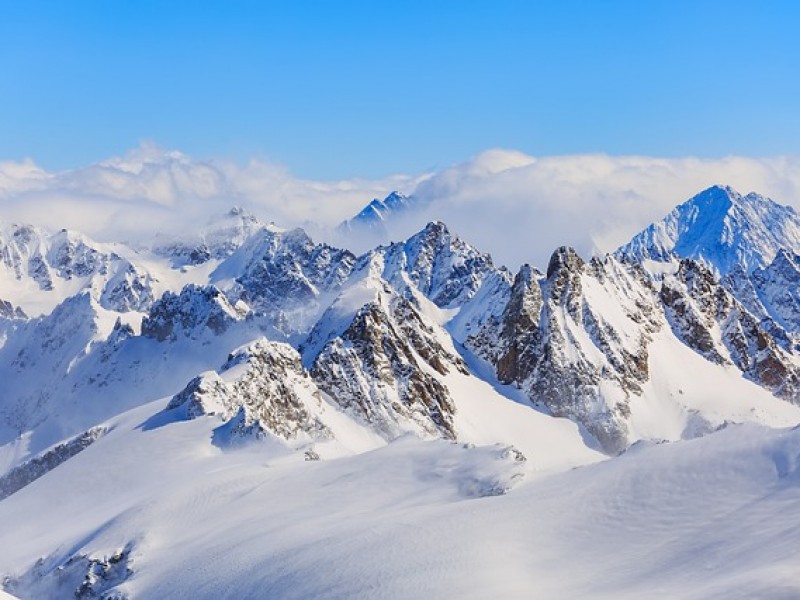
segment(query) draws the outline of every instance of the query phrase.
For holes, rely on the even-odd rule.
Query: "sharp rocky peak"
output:
[[[585,266],[585,262],[573,248],[565,246],[560,247],[552,254],[548,264],[547,275],[548,279],[558,272],[565,270],[572,272],[579,272]]]
[[[443,333],[425,319],[406,298],[390,292],[390,296],[368,302],[358,309],[349,325],[341,334],[328,342],[314,360],[311,373],[317,384],[351,415],[370,424],[386,438],[391,439],[410,431],[426,436],[456,437],[453,418],[456,408],[448,389],[431,370],[442,376],[452,371],[467,372],[462,359],[440,342]]]
[[[385,261],[384,278],[399,288],[405,287],[401,275],[405,274],[414,286],[439,307],[453,307],[460,306],[474,296],[487,276],[496,271],[490,255],[480,252],[471,245],[452,234],[444,223],[440,221],[429,222],[420,232],[408,238],[406,242],[393,245],[383,250],[386,256]]]
[[[149,313],[142,321],[142,335],[161,341],[169,340],[174,341],[180,336],[195,339],[223,333],[234,323],[243,320],[249,312],[249,308],[240,301],[233,305],[216,286],[202,286],[191,284],[184,287],[180,293],[167,292],[154,303]]]
[[[352,226],[356,224],[361,225],[367,225],[387,220],[392,214],[400,212],[409,207],[412,199],[408,196],[397,191],[393,191],[383,199],[375,198],[366,206],[352,219],[343,223]]]

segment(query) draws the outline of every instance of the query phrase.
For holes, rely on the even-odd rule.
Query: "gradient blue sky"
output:
[[[800,154],[800,7],[796,2],[678,1],[416,2],[172,2],[120,0],[72,1],[0,0],[0,160],[30,157],[50,169],[70,168],[122,153],[146,139],[199,157],[266,158],[285,164],[296,175],[316,178],[373,177],[438,168],[492,147],[512,148],[537,155],[605,152],[665,156],[783,155]]]

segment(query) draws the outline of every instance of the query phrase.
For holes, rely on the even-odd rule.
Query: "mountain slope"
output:
[[[137,427],[162,406],[144,406],[109,423],[112,432],[59,468],[0,504],[0,524],[13,524],[0,551],[0,568],[7,574],[6,589],[23,598],[67,598],[84,585],[85,593],[129,598],[258,596],[339,598],[472,596],[634,598],[658,589],[668,597],[790,597],[797,594],[795,538],[800,510],[797,456],[800,451],[800,430],[772,430],[750,426],[731,427],[694,441],[638,447],[619,458],[545,477],[497,447],[467,448],[450,443],[403,440],[378,450],[336,460],[303,462],[302,458],[247,447],[223,453],[209,443],[214,422],[200,419],[143,431]]]
[[[120,312],[143,311],[151,304],[155,296],[158,276],[142,265],[125,258],[134,252],[118,245],[101,244],[79,233],[65,230],[53,233],[28,225],[0,225],[0,286],[3,298],[32,316],[48,313],[65,298],[86,290],[90,292],[103,308]]]
[[[489,363],[500,381],[518,386],[531,401],[541,403],[556,415],[569,417],[585,426],[609,453],[617,453],[638,439],[678,439],[696,435],[728,421],[752,420],[777,425],[792,425],[800,416],[800,359],[780,346],[760,324],[702,265],[690,260],[669,263],[672,267],[655,280],[640,265],[621,262],[611,256],[585,263],[572,249],[562,247],[553,254],[545,277],[524,266],[515,279],[501,317],[485,319],[483,326],[459,340]],[[684,376],[688,369],[698,373],[706,384],[698,385]]]

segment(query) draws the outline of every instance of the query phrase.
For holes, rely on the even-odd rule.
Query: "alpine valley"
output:
[[[382,244],[361,255],[313,240],[301,229],[285,230],[236,208],[190,237],[157,236],[146,246],[96,242],[78,232],[7,223],[0,225],[0,593],[27,598],[624,598],[797,598],[800,587],[800,214],[767,198],[716,185],[685,202],[611,254],[587,258],[566,247],[555,249],[547,265],[508,269],[437,221],[402,242]],[[363,228],[380,238],[385,220],[414,213],[415,198],[394,193],[340,225],[340,234]]]

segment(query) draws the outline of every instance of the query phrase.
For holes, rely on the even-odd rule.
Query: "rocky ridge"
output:
[[[332,433],[322,414],[329,405],[388,440],[409,432],[422,436],[458,439],[458,405],[448,386],[451,376],[487,375],[469,357],[481,359],[499,386],[516,386],[535,408],[579,423],[608,453],[618,453],[635,441],[660,435],[642,426],[639,414],[665,402],[675,402],[687,432],[698,417],[713,426],[729,418],[724,411],[710,414],[654,388],[653,371],[665,359],[654,351],[673,339],[702,359],[721,377],[738,377],[789,403],[799,404],[800,373],[795,340],[798,302],[792,291],[800,260],[791,248],[770,253],[734,247],[726,256],[742,258],[720,281],[711,260],[716,254],[678,258],[682,244],[664,245],[677,223],[712,225],[721,213],[748,233],[731,238],[740,246],[752,241],[774,207],[765,200],[719,188],[699,195],[671,221],[613,255],[586,261],[566,246],[555,251],[544,274],[526,264],[515,276],[435,221],[405,241],[377,248],[359,257],[327,244],[315,244],[303,230],[282,230],[234,213],[230,245],[220,242],[204,261],[181,260],[180,270],[197,268],[212,260],[205,283],[190,283],[136,308],[145,314],[141,321],[127,317],[131,305],[119,299],[110,311],[101,301],[117,279],[104,274],[102,293],[94,283],[108,260],[75,242],[41,262],[26,263],[30,278],[40,263],[59,277],[89,277],[86,292],[63,301],[52,314],[28,321],[7,307],[0,350],[0,371],[13,385],[1,409],[6,441],[106,393],[119,404],[96,403],[88,414],[57,430],[71,436],[124,406],[168,395],[188,419],[211,414],[222,417],[227,438],[323,439]],[[48,356],[48,386],[39,379],[42,356]],[[760,217],[744,227],[740,221],[754,211]],[[133,274],[122,288],[137,291]],[[673,428],[661,436],[682,435]]]

